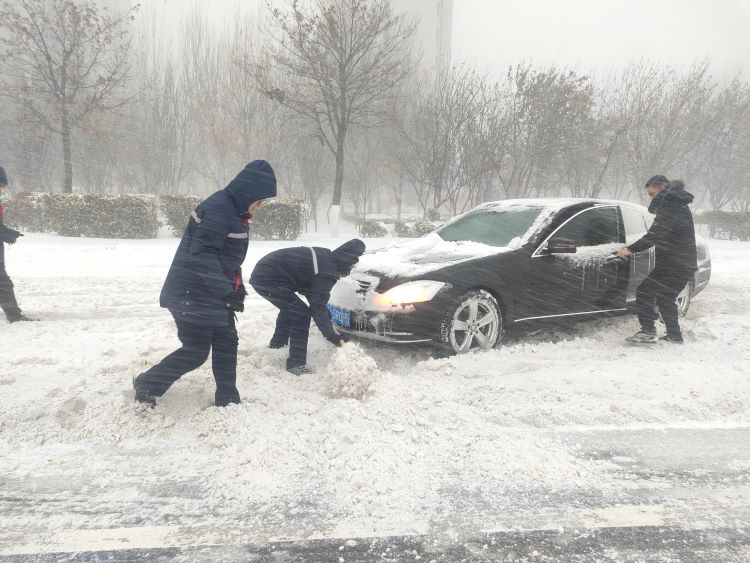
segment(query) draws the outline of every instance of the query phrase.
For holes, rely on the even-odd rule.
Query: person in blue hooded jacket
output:
[[[342,346],[349,339],[334,328],[327,306],[331,290],[338,279],[349,274],[365,250],[365,243],[358,239],[353,239],[333,250],[320,247],[298,247],[282,249],[270,253],[258,261],[250,276],[250,283],[256,292],[279,309],[274,335],[269,344],[269,348],[281,348],[288,345],[290,349],[287,361],[287,371],[297,376],[313,372],[306,362],[307,347],[311,317],[327,341],[337,346]],[[303,295],[309,304],[304,303],[297,294]]]
[[[133,380],[136,401],[151,406],[184,374],[200,367],[211,353],[213,374],[216,382],[215,405],[222,406],[240,402],[236,381],[238,337],[235,325],[235,313],[244,311],[245,288],[242,282],[241,266],[247,253],[249,238],[249,222],[255,209],[266,199],[276,196],[276,178],[271,165],[263,160],[256,160],[247,165],[227,187],[211,195],[192,212],[161,291],[160,305],[170,311],[176,321],[178,337],[183,346]]]

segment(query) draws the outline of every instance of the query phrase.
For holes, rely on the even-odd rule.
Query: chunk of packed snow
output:
[[[335,352],[327,368],[326,393],[331,398],[351,398],[362,400],[371,395],[373,391],[373,386],[380,376],[380,372],[374,359],[367,355],[358,343],[349,343]]]

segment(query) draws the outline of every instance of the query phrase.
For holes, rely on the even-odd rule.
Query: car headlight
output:
[[[424,302],[431,300],[446,284],[442,282],[427,280],[420,280],[418,281],[408,282],[397,286],[381,294],[375,292],[373,299],[376,305],[385,306],[393,306],[397,305]]]

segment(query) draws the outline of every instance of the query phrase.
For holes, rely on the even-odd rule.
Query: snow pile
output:
[[[374,359],[365,353],[359,344],[349,343],[335,352],[327,368],[327,375],[325,389],[328,396],[332,398],[351,398],[362,400],[372,395],[375,382],[380,378],[380,372]]]

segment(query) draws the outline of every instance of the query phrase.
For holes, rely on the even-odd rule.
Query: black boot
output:
[[[23,314],[21,314],[16,317],[12,317],[8,318],[8,322],[10,323],[19,322],[25,322],[23,321],[30,322],[37,321],[37,319],[34,319],[30,318]]]
[[[137,385],[136,378],[133,378],[133,386],[135,393],[134,399],[136,403],[142,404],[148,408],[154,408],[156,404],[156,396],[149,391]]]

